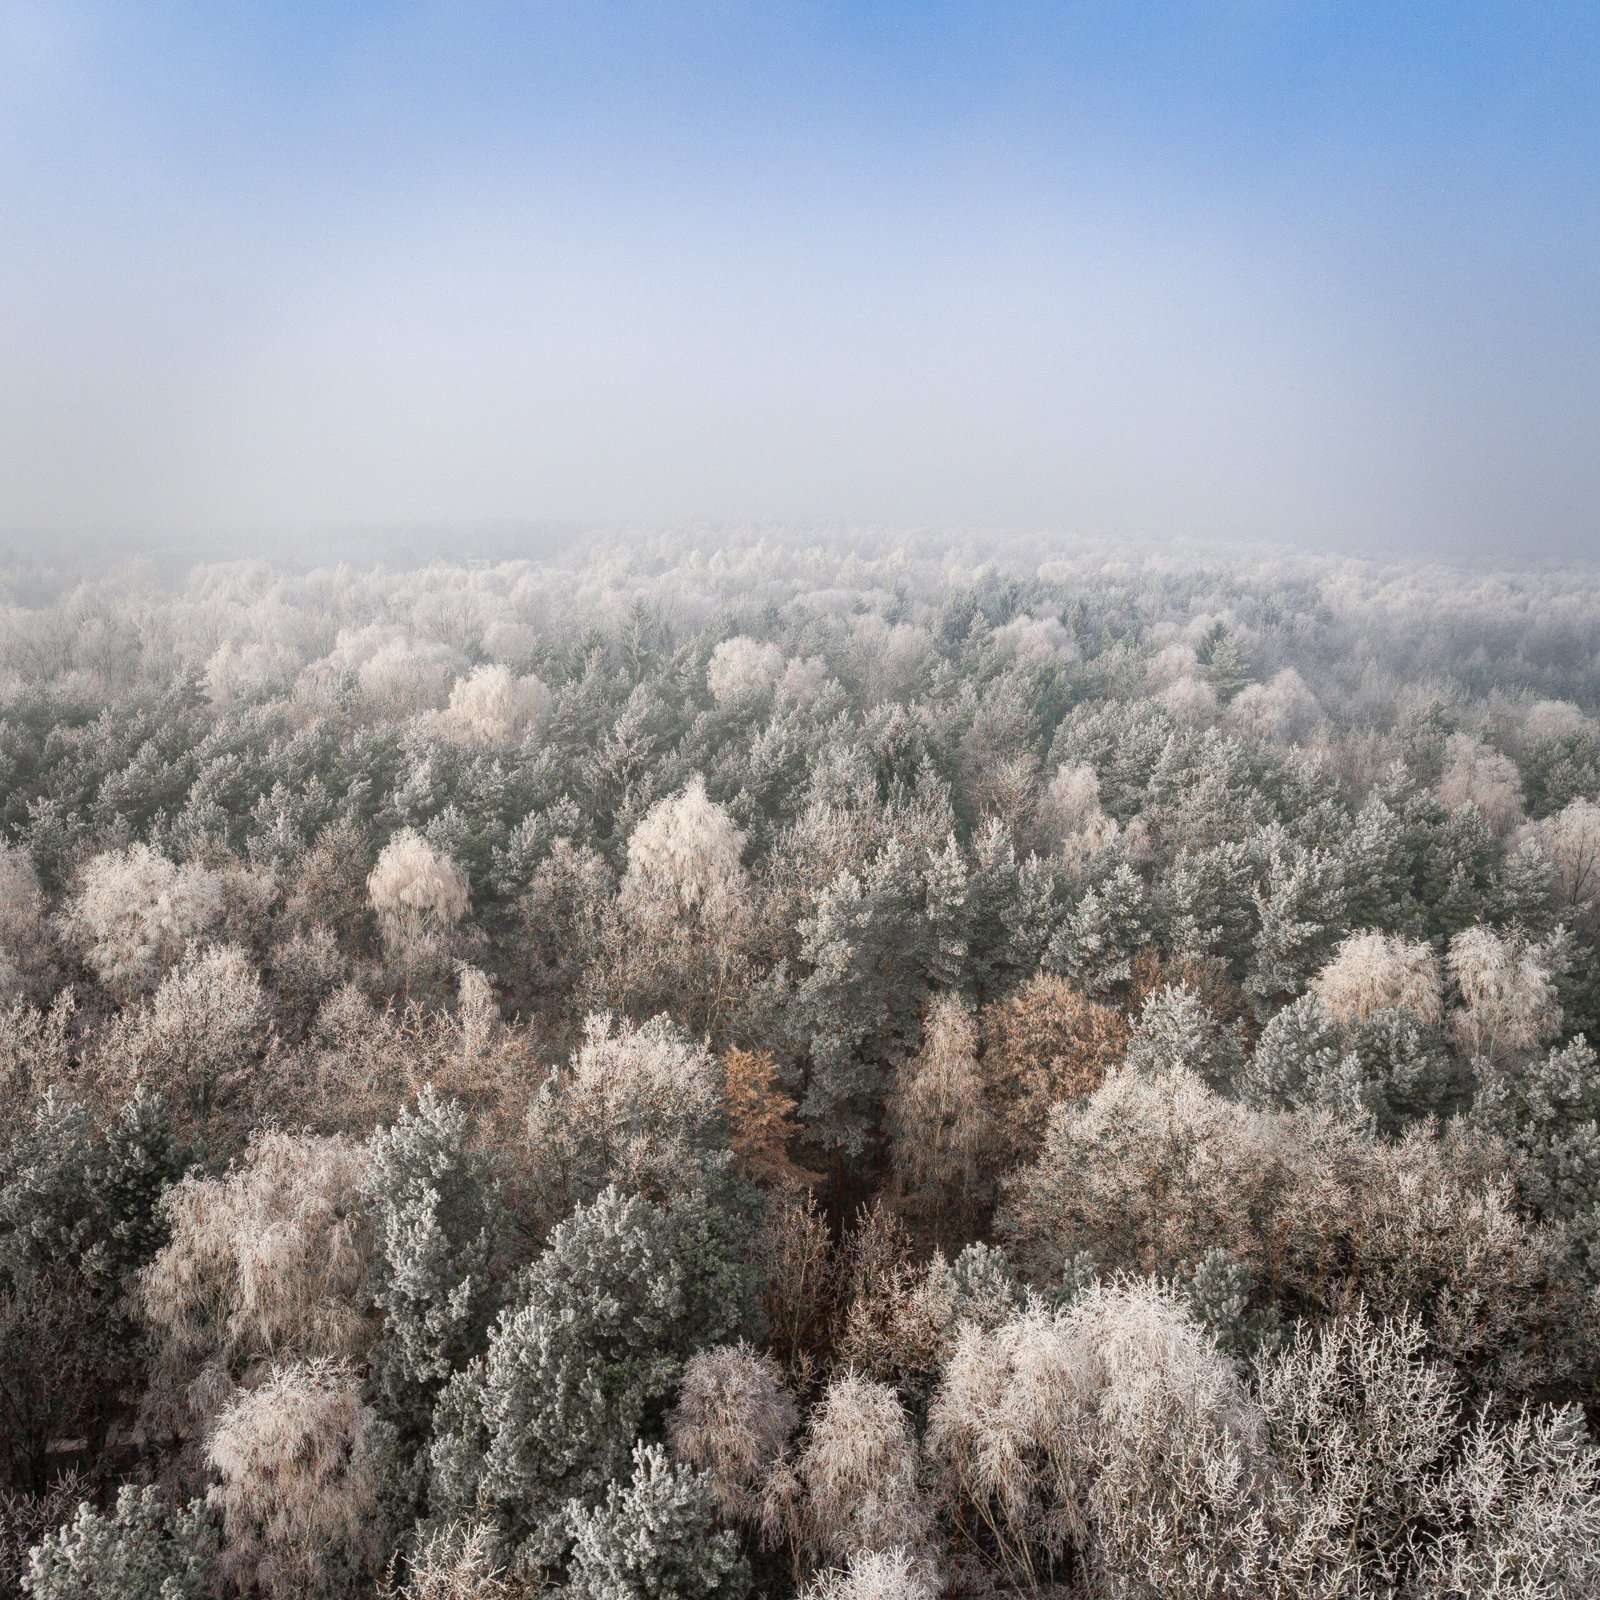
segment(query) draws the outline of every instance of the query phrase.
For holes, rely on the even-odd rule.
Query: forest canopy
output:
[[[805,540],[697,534],[499,562],[366,571],[265,564],[0,573],[0,1599],[511,1600],[545,1590],[588,1600],[1234,1597],[1564,1596],[1600,1594],[1600,922],[1600,582],[1581,572],[1496,573],[1240,550],[1162,552],[862,535]]]

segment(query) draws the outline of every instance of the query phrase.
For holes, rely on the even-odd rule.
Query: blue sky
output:
[[[1271,538],[1362,549],[1583,554],[1600,538],[1600,7],[1470,4],[564,4],[106,5],[0,0],[0,527],[49,533],[583,520],[836,519]]]

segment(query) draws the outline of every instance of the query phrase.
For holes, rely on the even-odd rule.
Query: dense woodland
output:
[[[765,541],[728,535],[397,572],[230,565],[3,574],[0,643],[0,1595],[50,1600],[503,1600],[550,1591],[583,1600],[897,1600],[1047,1594],[1126,1600],[1600,1595],[1600,1064],[1600,581],[1582,574],[1499,575],[1282,555],[948,546],[936,538]]]

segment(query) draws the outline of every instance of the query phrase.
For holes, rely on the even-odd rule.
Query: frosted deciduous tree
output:
[[[469,905],[469,886],[466,873],[413,829],[402,829],[382,850],[368,880],[368,895],[387,946],[400,956],[417,956],[440,944],[446,934],[466,915]]]
[[[552,696],[543,681],[535,675],[518,677],[503,665],[481,665],[454,684],[447,707],[439,716],[439,726],[446,736],[464,743],[486,746],[517,738],[538,727],[547,714]]]
[[[1172,1290],[1147,1282],[1088,1287],[1062,1312],[1032,1307],[992,1328],[965,1324],[930,1407],[927,1445],[955,1522],[1012,1583],[1030,1590],[1073,1568],[1084,1570],[1095,1593],[1209,1593],[1215,1590],[1150,1582],[1173,1555],[1173,1534],[1224,1541],[1245,1497],[1250,1461],[1260,1452],[1259,1427],[1237,1371],[1190,1318]],[[1216,1561],[1222,1549],[1200,1553],[1202,1562]]]
[[[716,646],[707,667],[707,686],[718,705],[726,705],[764,694],[775,685],[785,670],[786,658],[778,646],[741,635],[723,641]]]
[[[989,1135],[977,1055],[977,1026],[972,1008],[958,995],[945,995],[934,1001],[927,1012],[922,1048],[895,1068],[886,1103],[886,1116],[897,1183],[908,1200],[919,1209],[939,1216],[947,1213],[972,1197]]]
[[[586,1020],[583,1041],[567,1066],[553,1069],[534,1097],[527,1120],[529,1182],[546,1225],[568,1214],[575,1205],[593,1200],[607,1184],[662,1200],[715,1188],[731,1166],[722,1066],[704,1045],[697,1044],[664,1015],[639,1025],[598,1014]]]
[[[792,1486],[774,1483],[775,1496],[789,1500],[786,1510],[801,1550],[818,1566],[840,1566],[856,1554],[902,1548],[930,1560],[933,1527],[929,1507],[919,1485],[919,1451],[909,1416],[892,1388],[848,1371],[833,1380],[809,1416],[803,1441],[795,1461]]]
[[[1219,710],[1219,700],[1216,690],[1207,682],[1196,676],[1186,675],[1177,678],[1162,689],[1157,698],[1160,705],[1175,722],[1186,727],[1205,726],[1214,720]]]
[[[1435,789],[1439,799],[1452,813],[1471,804],[1495,833],[1504,835],[1523,818],[1523,794],[1520,774],[1512,761],[1466,733],[1454,733],[1446,741],[1443,772]]]
[[[1459,934],[1449,943],[1448,968],[1462,1002],[1449,1019],[1458,1045],[1466,1052],[1493,1058],[1534,1049],[1554,1036],[1560,1029],[1561,1009],[1545,950],[1517,931],[1502,935],[1480,924]]]
[[[206,932],[222,914],[222,889],[214,874],[193,863],[176,865],[147,844],[140,843],[123,850],[105,852],[92,858],[84,869],[77,892],[67,911],[67,925],[82,943],[88,961],[107,988],[123,998],[151,986],[182,953],[189,942]]]
[[[381,1558],[376,1543],[377,1482],[366,1439],[373,1414],[362,1401],[359,1375],[343,1363],[319,1360],[274,1368],[264,1383],[241,1393],[217,1418],[206,1444],[206,1460],[218,1479],[207,1495],[222,1524],[221,1567],[235,1591],[281,1600],[365,1594]]]
[[[1058,851],[1075,865],[1115,841],[1119,832],[1117,824],[1101,807],[1098,776],[1094,768],[1086,763],[1079,762],[1061,765],[1046,787],[1037,810],[1036,825],[1050,847]]]
[[[698,915],[715,925],[735,911],[749,890],[741,859],[745,840],[723,808],[709,799],[703,778],[697,776],[679,793],[655,804],[635,828],[628,841],[628,867],[621,886],[622,899],[631,916],[643,926],[682,915]]]
[[[1600,901],[1600,803],[1581,797],[1571,801],[1559,812],[1526,825],[1517,837],[1535,840],[1552,865],[1560,893],[1566,904],[1579,907],[1593,906]]]
[[[1481,1413],[1461,1434],[1462,1394],[1448,1371],[1427,1359],[1423,1328],[1410,1316],[1378,1321],[1359,1308],[1316,1329],[1303,1328],[1261,1375],[1258,1394],[1281,1487],[1276,1490],[1280,1570],[1300,1593],[1403,1592],[1432,1600],[1477,1594],[1544,1600],[1590,1591],[1600,1577],[1600,1460],[1573,1412],[1525,1409],[1499,1421]]]
[[[463,662],[457,652],[442,644],[414,642],[404,638],[392,638],[376,645],[356,669],[361,691],[376,709],[389,716],[403,716],[442,705]]]
[[[625,985],[651,996],[669,995],[702,1026],[714,1027],[730,1005],[741,968],[752,908],[750,880],[741,862],[745,839],[724,808],[709,799],[703,779],[697,776],[679,793],[653,805],[629,835],[627,868],[621,883],[619,902],[629,941],[624,955]]]
[[[534,1592],[533,1586],[514,1575],[496,1555],[492,1529],[480,1522],[454,1523],[419,1536],[415,1547],[404,1560],[405,1582],[397,1591],[390,1581],[381,1591],[382,1600],[524,1600]]]
[[[797,1405],[774,1359],[741,1343],[698,1352],[685,1365],[677,1400],[668,1419],[668,1438],[674,1457],[706,1475],[723,1518],[751,1525],[760,1518],[766,1487],[798,1424]]]
[[[1058,659],[1076,659],[1079,653],[1073,633],[1057,616],[1020,614],[996,629],[993,634],[994,645],[1009,659],[1035,666],[1046,665]]]
[[[1438,1025],[1443,1015],[1442,983],[1438,959],[1429,944],[1369,930],[1347,936],[1309,985],[1329,1017],[1340,1023],[1363,1023],[1376,1011],[1404,1008],[1425,1024]]]
[[[361,1192],[367,1153],[344,1138],[259,1132],[230,1174],[217,1177],[190,1175],[169,1190],[165,1206],[172,1237],[141,1274],[138,1298],[159,1340],[161,1360],[171,1379],[188,1386],[188,1407],[205,1415],[233,1381],[272,1359],[362,1356],[375,1331],[367,1315],[368,1225]]]
[[[981,1016],[984,1047],[981,1064],[992,1129],[1003,1150],[1013,1157],[1031,1156],[1042,1139],[1053,1105],[1091,1093],[1123,1056],[1130,1031],[1122,1011],[1090,1000],[1074,983],[1056,973],[1038,972],[1010,996],[987,1007]]]
[[[1271,742],[1288,743],[1303,740],[1321,718],[1321,706],[1294,668],[1284,668],[1267,684],[1247,684],[1230,702],[1227,709],[1227,723],[1243,733]]]
[[[818,1573],[801,1592],[801,1600],[936,1600],[942,1591],[939,1580],[929,1571],[926,1562],[904,1549],[858,1552],[843,1569],[834,1568]]]
[[[268,1039],[268,1002],[259,976],[243,951],[234,946],[191,946],[162,980],[154,995],[135,1010],[124,1012],[94,1055],[97,1073],[108,1088],[123,1094],[140,1085],[163,1095],[185,1121],[204,1124],[233,1097],[250,1087],[247,1077]]]

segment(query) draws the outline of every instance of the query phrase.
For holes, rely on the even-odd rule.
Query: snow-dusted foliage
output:
[[[673,1467],[658,1446],[635,1445],[631,1483],[609,1487],[605,1505],[591,1509],[575,1506],[571,1518],[574,1545],[567,1591],[577,1600],[740,1600],[748,1590],[748,1570],[733,1534],[716,1526],[716,1497],[704,1476]]]
[[[213,1593],[216,1535],[198,1504],[175,1510],[155,1487],[122,1486],[109,1517],[83,1501],[72,1519],[51,1531],[31,1552],[21,1586],[31,1600],[207,1600]]]

